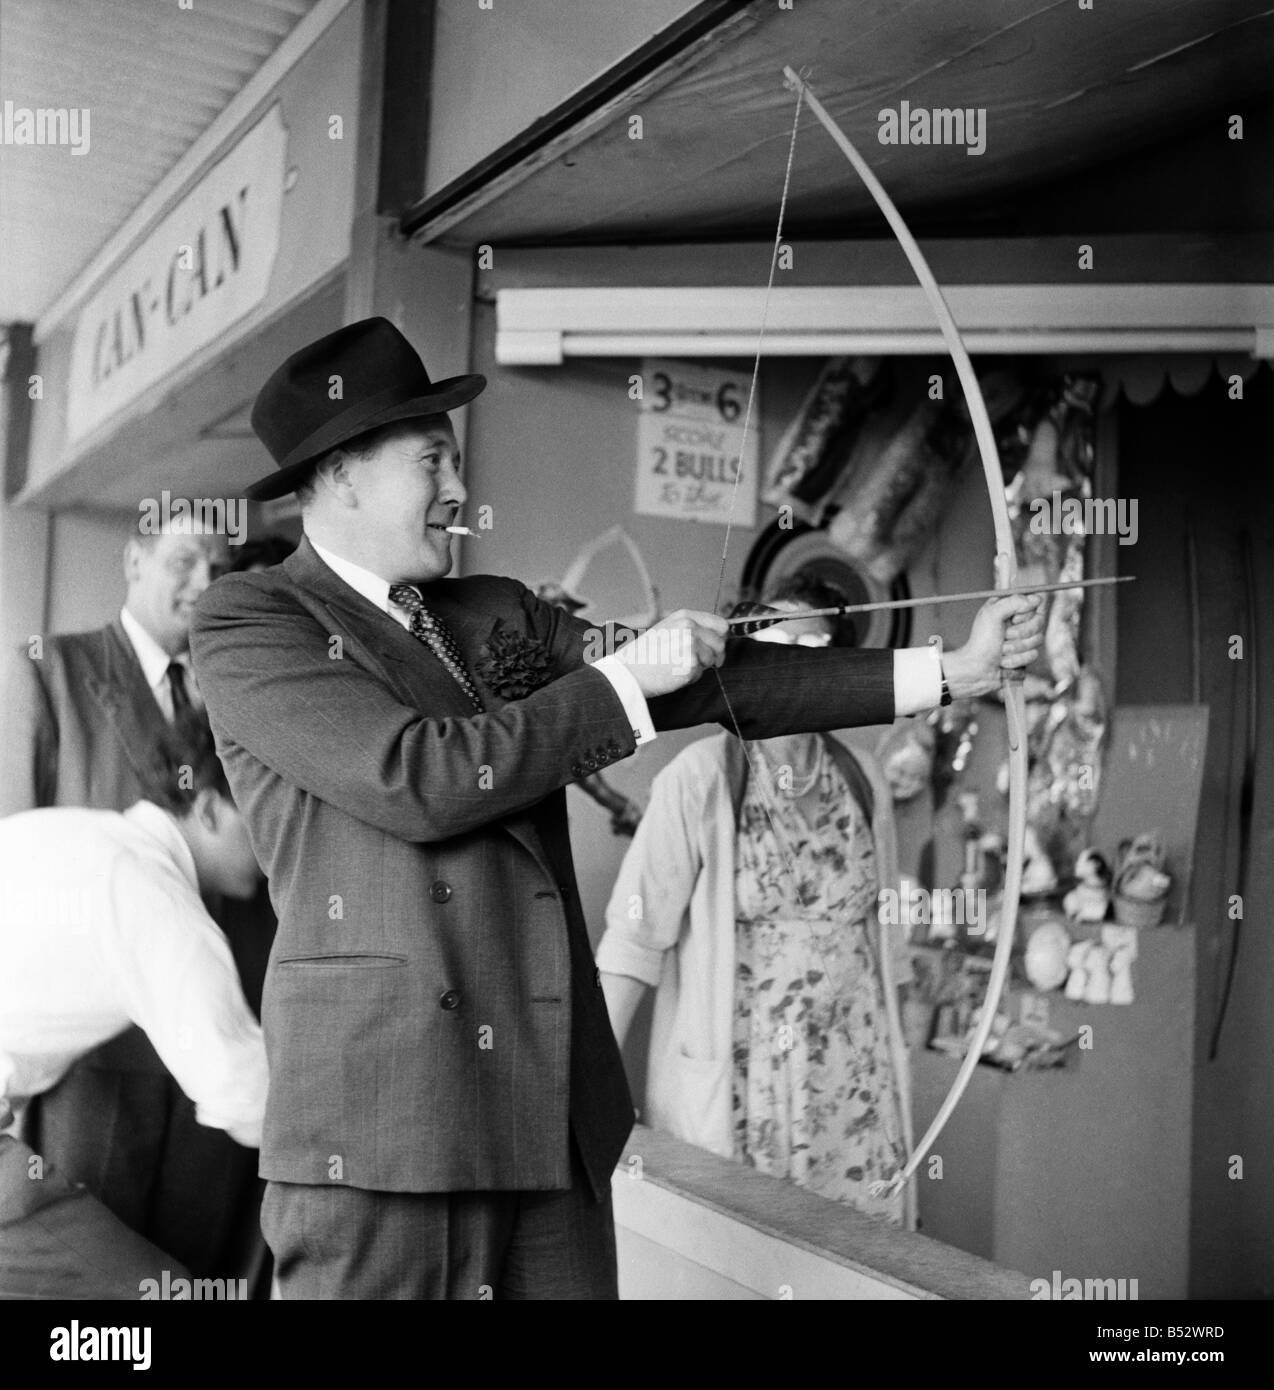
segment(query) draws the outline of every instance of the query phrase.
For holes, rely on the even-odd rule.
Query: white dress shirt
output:
[[[657,736],[644,696],[636,678],[623,662],[614,656],[600,658],[591,665],[607,679],[624,708],[638,745],[651,741]],[[315,542],[311,536],[310,542],[318,556],[347,584],[410,631],[410,614],[389,601],[390,582],[374,573],[333,553]]]
[[[904,717],[935,708],[939,705],[941,697],[941,658],[935,645],[921,648],[894,649],[894,667],[895,717]]]
[[[143,1028],[181,1089],[194,1101],[199,1123],[224,1130],[245,1147],[259,1147],[268,1084],[263,1035],[245,1000],[228,943],[200,900],[194,858],[172,815],[144,800],[123,814],[75,808],[45,808],[0,819],[0,1096],[14,1106],[52,1087],[78,1058],[135,1023]]]
[[[203,703],[194,675],[189,653],[185,652],[171,658],[125,606],[120,613],[121,622],[133,648],[148,684],[167,721],[171,724],[174,718],[171,684],[167,674],[169,665],[174,661],[182,666],[185,674],[185,688],[193,706],[201,709]]]

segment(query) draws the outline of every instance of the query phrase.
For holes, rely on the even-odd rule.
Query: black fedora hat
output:
[[[487,385],[483,375],[469,374],[432,382],[418,354],[405,337],[384,317],[375,317],[343,327],[294,353],[275,371],[258,394],[251,415],[252,427],[276,461],[276,471],[245,490],[251,500],[268,500],[292,491],[321,455],[356,436],[392,422],[443,413],[474,399]]]

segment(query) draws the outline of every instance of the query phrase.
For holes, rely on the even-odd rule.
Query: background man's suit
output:
[[[133,1028],[79,1061],[57,1087],[30,1103],[23,1130],[33,1149],[54,1156],[64,1178],[82,1183],[127,1225],[202,1277],[238,1277],[249,1267],[255,1240],[256,1153],[195,1121],[193,1104],[182,1094],[141,1029]],[[48,805],[124,811],[143,796],[143,778],[164,719],[119,618],[100,630],[45,638],[38,660],[22,650],[7,665],[3,693],[3,736],[0,740],[0,816]],[[272,924],[264,898],[248,903],[217,902],[209,905],[231,944],[250,1006],[258,1011]]]
[[[425,602],[449,626],[471,672],[497,624],[547,647],[559,676],[523,699],[508,703],[480,682],[488,714],[476,718],[460,686],[410,633],[337,577],[306,542],[275,570],[220,579],[198,601],[191,650],[223,762],[269,881],[280,923],[266,982],[264,1023],[271,1074],[261,1174],[278,1182],[417,1193],[568,1187],[572,1135],[595,1193],[604,1195],[634,1117],[580,909],[567,831],[565,784],[633,753],[636,741],[621,702],[604,676],[583,664],[587,624],[541,602],[512,579],[480,576],[421,585]],[[894,714],[892,652],[814,651],[740,642],[719,674],[742,732],[749,738],[891,721]],[[648,702],[657,728],[730,722],[716,672],[683,690]]]

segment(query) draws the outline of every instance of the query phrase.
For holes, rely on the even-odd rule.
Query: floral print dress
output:
[[[776,789],[758,755],[740,807],[736,852],[736,978],[733,1047],[734,1157],[756,1168],[900,1225],[903,1219],[903,1195],[872,1196],[870,1184],[894,1177],[905,1160],[897,1082],[891,1058],[880,971],[866,924],[877,908],[877,881],[873,835],[863,812],[832,759],[823,751],[817,777],[818,795],[801,800]]]

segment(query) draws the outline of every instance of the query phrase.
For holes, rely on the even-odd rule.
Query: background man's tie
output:
[[[192,705],[185,681],[185,668],[180,662],[174,661],[169,664],[166,672],[170,688],[174,720],[179,720],[191,711]]]
[[[388,601],[410,614],[410,632],[430,649],[466,693],[477,712],[484,712],[484,705],[452,634],[441,619],[429,611],[416,589],[409,585],[401,583],[390,586]]]

